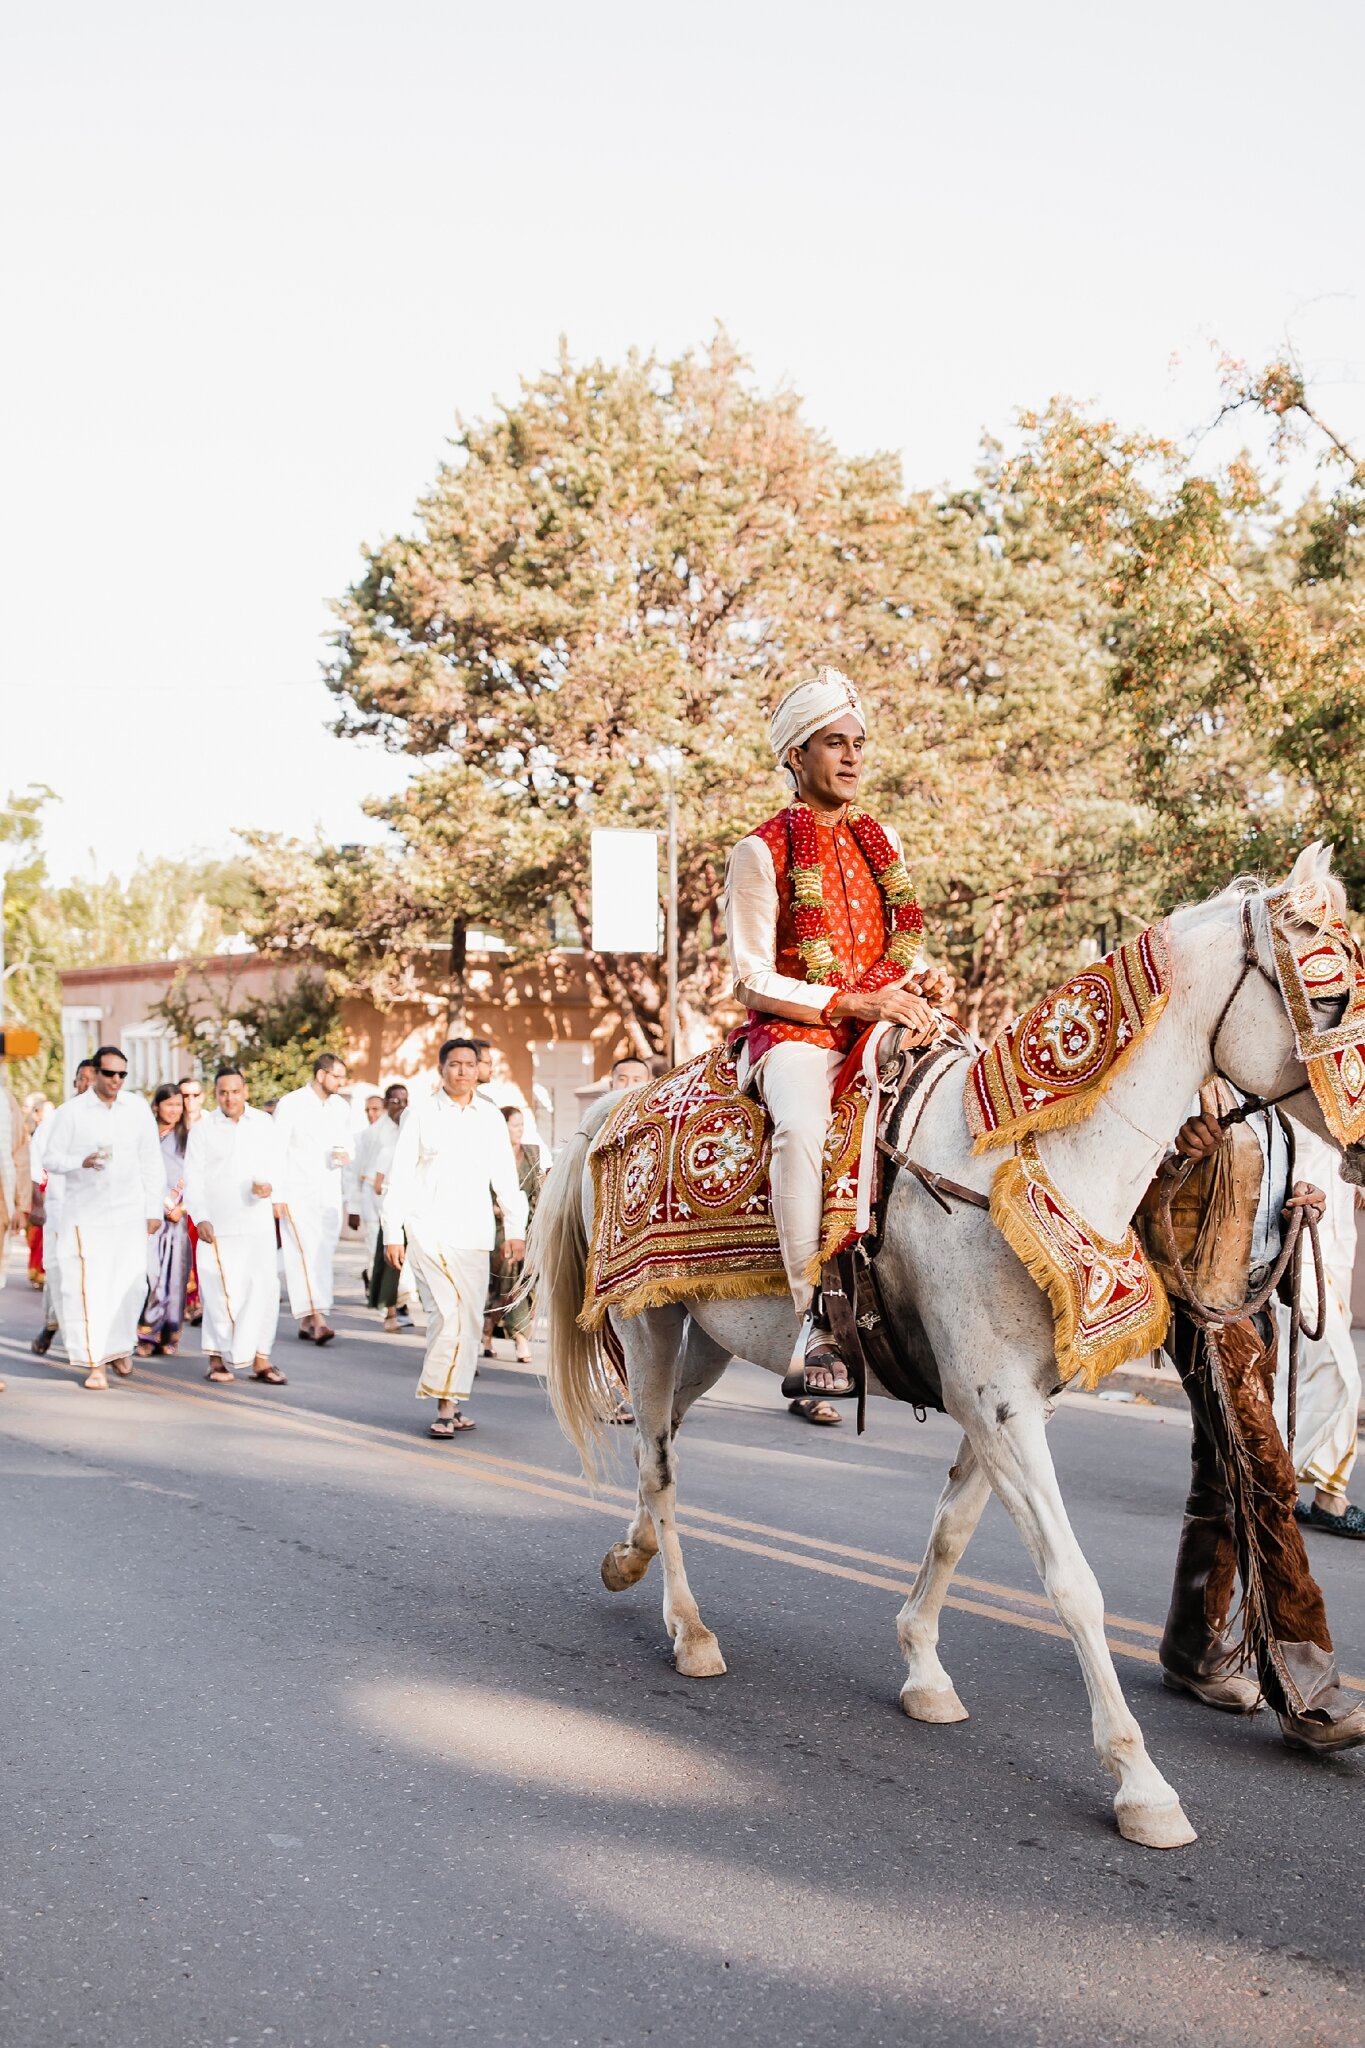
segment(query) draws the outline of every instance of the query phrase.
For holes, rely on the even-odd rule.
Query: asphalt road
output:
[[[1364,2040],[1361,1855],[1365,1752],[1328,1764],[1290,1755],[1267,1714],[1238,1724],[1160,1692],[1154,1662],[1183,1492],[1188,1436],[1179,1412],[1064,1402],[1054,1444],[1075,1525],[1106,1590],[1122,1677],[1151,1747],[1201,1834],[1197,1846],[1163,1856],[1118,1838],[1072,1649],[1055,1631],[1017,1537],[992,1504],[945,1617],[943,1657],[973,1718],[949,1729],[911,1725],[899,1712],[894,1617],[955,1440],[949,1423],[877,1404],[866,1437],[789,1419],[766,1375],[737,1367],[688,1421],[682,1462],[692,1584],[731,1666],[721,1681],[685,1682],[670,1668],[656,1577],[613,1599],[596,1568],[625,1521],[624,1494],[592,1497],[576,1478],[536,1378],[500,1362],[480,1374],[473,1437],[431,1444],[414,1392],[419,1342],[378,1337],[363,1311],[341,1308],[339,1341],[323,1353],[283,1338],[287,1390],[206,1388],[195,1352],[97,1396],[26,1352],[38,1305],[13,1268],[0,1305],[0,1540],[4,1565],[0,1722],[5,1791],[0,1906],[0,2048],[402,2048],[416,2042],[619,2044],[1137,2043],[1345,2048]],[[1346,1671],[1365,1674],[1365,1547],[1311,1537]]]

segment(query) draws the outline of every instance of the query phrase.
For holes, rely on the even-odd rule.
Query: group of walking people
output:
[[[118,1046],[102,1046],[78,1068],[72,1098],[37,1124],[26,1143],[41,1241],[44,1323],[31,1348],[44,1356],[59,1331],[91,1391],[131,1374],[136,1357],[175,1356],[187,1321],[201,1321],[209,1382],[230,1385],[240,1372],[273,1386],[287,1383],[272,1358],[280,1315],[281,1277],[299,1339],[324,1347],[334,1339],[335,1256],[344,1217],[370,1246],[366,1297],[390,1330],[413,1326],[414,1308],[426,1318],[419,1396],[437,1402],[431,1435],[447,1439],[475,1425],[461,1410],[498,1330],[512,1340],[519,1360],[529,1361],[530,1306],[518,1292],[526,1229],[543,1175],[538,1145],[527,1143],[522,1110],[483,1094],[488,1048],[482,1041],[452,1039],[440,1048],[438,1084],[414,1102],[403,1083],[370,1100],[364,1129],[353,1131],[343,1059],[322,1053],[308,1082],[263,1110],[250,1106],[244,1075],[227,1065],[215,1075],[209,1112],[198,1080],[161,1084],[149,1103],[127,1090],[128,1062]]]

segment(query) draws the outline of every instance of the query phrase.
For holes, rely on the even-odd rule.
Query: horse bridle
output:
[[[1220,1035],[1248,979],[1253,972],[1259,973],[1283,1006],[1284,998],[1277,978],[1260,960],[1252,909],[1253,903],[1265,899],[1253,891],[1245,891],[1240,900],[1240,919],[1243,954],[1242,969],[1219,1014],[1210,1043],[1210,1059],[1213,1073],[1230,1087],[1238,1088],[1219,1063],[1218,1046]],[[1306,1080],[1271,1099],[1248,1093],[1244,1100],[1218,1118],[1219,1125],[1225,1129],[1289,1100],[1306,1090],[1311,1084]]]

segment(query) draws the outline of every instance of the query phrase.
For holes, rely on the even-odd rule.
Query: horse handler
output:
[[[823,1203],[823,1149],[830,1119],[832,1085],[845,1058],[866,1026],[884,1020],[902,1025],[910,1046],[928,1045],[939,1033],[930,1002],[947,994],[946,978],[921,960],[922,919],[894,833],[855,806],[864,763],[865,720],[855,687],[835,668],[825,667],[782,697],[769,722],[773,754],[795,791],[792,804],[738,842],[727,866],[725,911],[736,998],[748,1011],[747,1064],[741,1063],[741,1086],[753,1086],[772,1121],[771,1182],[773,1214],[794,1306],[804,1328],[792,1366],[802,1369],[806,1396],[847,1395],[853,1384],[828,1328],[816,1319],[805,1329],[815,1290],[808,1272],[819,1251]]]
[[[427,1317],[426,1348],[417,1395],[437,1399],[437,1414],[428,1434],[443,1440],[476,1426],[458,1407],[471,1393],[478,1360],[495,1227],[492,1195],[496,1195],[504,1220],[506,1257],[524,1259],[527,1208],[505,1119],[497,1106],[476,1094],[479,1053],[472,1040],[452,1039],[443,1044],[439,1056],[441,1087],[409,1107],[403,1115],[382,1205],[384,1252],[388,1265],[400,1271],[409,1258]]]
[[[1167,1343],[1193,1410],[1192,1471],[1169,1612],[1159,1652],[1165,1685],[1224,1712],[1253,1713],[1263,1695],[1277,1714],[1286,1743],[1309,1752],[1332,1753],[1365,1742],[1365,1703],[1354,1704],[1341,1686],[1322,1594],[1310,1570],[1295,1514],[1297,1475],[1273,1413],[1279,1327],[1271,1310],[1227,1324],[1217,1333],[1218,1365],[1208,1357],[1204,1331],[1174,1287],[1159,1235],[1147,1224],[1148,1243],[1170,1286],[1173,1317]],[[1295,1207],[1321,1217],[1324,1191],[1293,1177],[1293,1145],[1286,1119],[1267,1109],[1229,1129],[1218,1120],[1235,1099],[1224,1083],[1211,1085],[1176,1137],[1176,1153],[1199,1163],[1182,1192],[1188,1199],[1172,1233],[1187,1240],[1192,1287],[1210,1307],[1233,1309],[1263,1288],[1283,1245],[1282,1222]],[[1236,1667],[1240,1655],[1227,1630],[1237,1572],[1243,1580],[1247,1641],[1255,1656],[1260,1683]],[[1144,1219],[1155,1211],[1159,1178],[1141,1204]]]

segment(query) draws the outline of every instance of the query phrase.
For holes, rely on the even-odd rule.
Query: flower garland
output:
[[[839,990],[872,993],[905,976],[914,965],[923,929],[923,916],[902,858],[896,853],[884,830],[870,814],[851,807],[845,820],[866,860],[882,895],[890,937],[882,957],[856,982],[834,953],[827,907],[825,903],[816,822],[808,805],[791,805],[787,813],[792,889],[792,905],[799,948],[809,982],[832,985]]]

